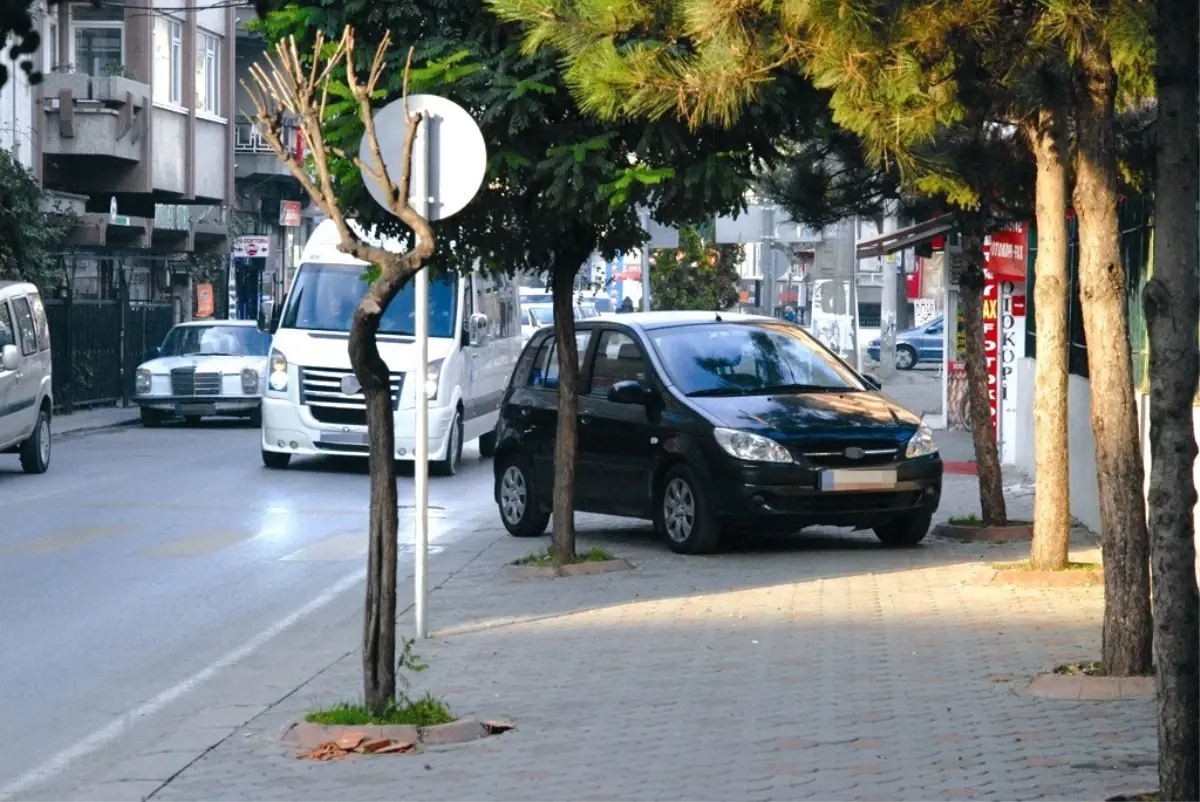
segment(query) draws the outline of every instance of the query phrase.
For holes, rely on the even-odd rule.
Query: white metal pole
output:
[[[651,312],[651,290],[649,253],[650,247],[649,234],[650,216],[648,211],[643,213],[642,220],[643,227],[647,230],[647,241],[641,245],[640,252],[642,297],[642,311]]]
[[[428,367],[428,267],[424,267],[416,273],[414,298],[415,332],[418,354],[414,387],[416,406],[415,412],[414,481],[416,514],[415,519],[415,539],[414,604],[416,638],[428,638],[427,598],[428,594],[428,493],[429,471],[428,400],[425,384]],[[416,199],[415,211],[428,220],[430,200],[430,149],[431,121],[429,113],[421,112],[421,127],[415,143],[412,167]]]

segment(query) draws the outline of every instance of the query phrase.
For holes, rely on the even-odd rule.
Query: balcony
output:
[[[153,225],[153,238],[155,246],[164,250],[224,253],[229,252],[229,208],[224,206],[211,205],[156,204]]]
[[[281,178],[292,179],[291,173],[283,162],[278,157],[253,123],[243,121],[237,124],[235,138],[235,178],[240,179],[258,179]],[[282,130],[284,144],[298,159],[303,159],[304,153],[303,142],[297,125],[285,123]]]
[[[140,163],[144,155],[149,86],[128,78],[113,76],[96,77],[70,73],[52,73],[45,75],[43,83],[43,110],[46,121],[42,153],[48,156],[106,158],[130,164]]]

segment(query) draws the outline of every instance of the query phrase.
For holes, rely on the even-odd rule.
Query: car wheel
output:
[[[431,463],[431,472],[439,476],[449,477],[457,474],[461,462],[463,425],[461,414],[456,412],[451,425],[447,453],[445,459],[435,461]]]
[[[664,477],[657,495],[655,528],[664,534],[669,547],[677,553],[694,555],[714,552],[720,547],[721,527],[711,512],[702,487],[695,473],[688,466],[680,464],[671,468]]]
[[[261,453],[264,466],[271,469],[275,469],[279,470],[287,468],[290,462],[291,454],[284,452],[274,452],[263,449]]]
[[[897,519],[886,525],[874,528],[875,536],[885,545],[891,547],[909,547],[917,545],[926,537],[931,525],[931,513],[915,513]]]
[[[479,439],[479,450],[482,457],[490,458],[495,456],[497,444],[497,434],[495,430],[481,435]]]
[[[249,417],[249,423],[252,427],[261,428],[263,419],[262,416],[262,412],[261,407],[252,411]]]
[[[48,411],[43,408],[39,412],[34,431],[31,435],[21,446],[19,458],[24,472],[28,474],[43,474],[48,470],[51,456],[51,438],[50,415]]]
[[[905,345],[899,345],[896,351],[896,368],[902,370],[912,370],[916,365],[918,360],[916,351],[911,346]]]
[[[497,475],[496,497],[502,522],[508,532],[515,537],[537,537],[544,534],[550,519],[550,514],[539,508],[531,466],[521,455],[513,453],[504,457]]]
[[[147,428],[155,428],[160,426],[166,417],[162,411],[150,408],[143,407],[140,410],[140,419],[143,426]]]

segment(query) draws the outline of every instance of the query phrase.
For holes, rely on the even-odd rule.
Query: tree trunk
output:
[[[1117,676],[1144,675],[1150,673],[1152,628],[1149,585],[1148,541],[1143,490],[1144,482],[1126,310],[1126,277],[1121,260],[1114,127],[1115,74],[1107,45],[1089,38],[1081,49],[1076,101],[1078,156],[1074,202],[1078,218],[1080,250],[1079,269],[1080,294],[1090,370],[1091,418],[1095,443],[1105,587],[1102,663],[1105,674]]]
[[[1153,570],[1154,661],[1157,681],[1160,799],[1200,800],[1200,599],[1197,591],[1194,510],[1197,498],[1193,472],[1197,449],[1193,419],[1193,403],[1200,381],[1200,282],[1197,277],[1199,217],[1196,204],[1200,192],[1200,143],[1196,135],[1200,122],[1197,106],[1200,82],[1198,74],[1200,14],[1195,0],[1160,0],[1159,10],[1157,77],[1158,104],[1156,214],[1154,272],[1144,294],[1149,341],[1151,471],[1148,502]]]
[[[990,410],[988,365],[985,347],[982,313],[985,276],[983,268],[982,240],[981,236],[964,236],[964,249],[967,259],[967,266],[960,279],[959,289],[963,310],[962,322],[969,403],[969,416],[975,451],[981,512],[981,517],[986,525],[1006,525],[1007,517],[995,429]]]
[[[1067,568],[1071,525],[1069,475],[1068,398],[1068,259],[1066,133],[1060,115],[1046,111],[1028,132],[1037,168],[1036,193],[1037,254],[1035,270],[1035,317],[1037,340],[1034,397],[1034,438],[1036,487],[1031,565],[1038,570],[1059,570]]]
[[[574,498],[575,474],[578,441],[577,424],[579,367],[574,321],[574,279],[583,260],[573,261],[570,255],[555,265],[552,284],[554,325],[559,369],[558,399],[554,467],[552,557],[554,566],[558,567],[575,562]]]

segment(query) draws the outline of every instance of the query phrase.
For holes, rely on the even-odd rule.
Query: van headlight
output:
[[[939,451],[931,429],[926,423],[922,422],[915,433],[910,439],[907,446],[905,457],[910,459],[935,454]]]
[[[438,394],[440,375],[441,370],[444,363],[444,359],[437,359],[428,363],[427,368],[425,386],[426,395],[429,400],[435,400]]]
[[[241,371],[241,383],[243,394],[257,394],[259,387],[259,376],[256,370],[246,367]]]
[[[137,394],[148,394],[151,388],[152,374],[149,369],[140,367],[136,370],[135,379],[135,389]]]
[[[288,362],[286,358],[280,351],[272,349],[269,360],[269,376],[268,385],[271,390],[279,392],[283,392],[287,390],[288,386]]]
[[[739,430],[724,428],[714,428],[713,433],[717,444],[730,455],[740,460],[760,462],[783,463],[790,463],[794,461],[786,448],[768,437]]]

